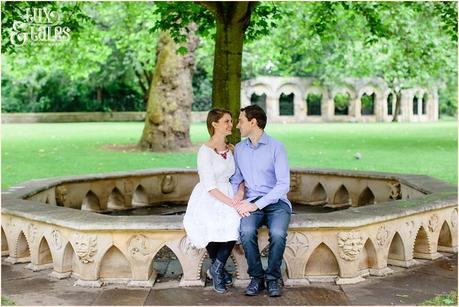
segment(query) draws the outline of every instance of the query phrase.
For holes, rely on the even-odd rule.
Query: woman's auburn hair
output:
[[[232,118],[232,115],[230,111],[224,109],[214,108],[208,112],[207,119],[206,124],[207,122],[207,128],[210,136],[213,136],[215,132],[215,130],[213,126],[212,127],[212,123],[217,122],[226,114],[229,114]]]

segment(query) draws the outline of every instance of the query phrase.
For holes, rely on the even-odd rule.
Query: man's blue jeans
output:
[[[248,264],[248,274],[252,277],[260,279],[265,278],[268,280],[276,280],[281,278],[281,273],[280,269],[286,244],[287,232],[291,214],[291,210],[288,204],[280,200],[277,203],[271,204],[263,208],[250,213],[252,215],[241,218],[240,231],[240,237]],[[269,230],[269,242],[268,267],[266,272],[263,270],[258,243],[258,228],[265,224]]]

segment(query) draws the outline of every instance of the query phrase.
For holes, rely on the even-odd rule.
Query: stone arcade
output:
[[[76,285],[97,287],[107,283],[122,283],[127,285],[148,287],[155,283],[156,275],[154,267],[155,255],[166,245],[176,256],[183,270],[180,286],[200,286],[204,285],[202,265],[205,257],[205,250],[197,250],[188,245],[182,223],[182,215],[110,216],[99,213],[137,207],[155,206],[160,203],[175,202],[185,203],[198,179],[197,171],[181,169],[156,169],[135,172],[102,174],[94,176],[64,177],[32,181],[10,188],[2,193],[2,256],[9,256],[6,260],[13,264],[29,262],[28,268],[34,271],[52,268],[51,276],[57,278],[75,277]],[[416,258],[433,260],[441,256],[440,252],[457,252],[457,187],[428,176],[331,170],[292,169],[290,198],[296,212],[291,219],[284,258],[286,268],[283,279],[286,285],[306,285],[310,282],[334,282],[338,284],[357,283],[369,275],[383,276],[392,272],[388,265],[410,267],[416,263]],[[243,285],[248,284],[247,266],[242,248],[238,244],[231,255],[236,271],[236,284]],[[325,206],[342,209],[333,212],[304,214],[300,210],[306,206]],[[262,228],[259,242],[261,250],[268,245],[267,230]]]
[[[256,103],[265,109],[270,122],[331,122],[335,121],[358,122],[383,122],[392,121],[395,109],[395,94],[381,78],[346,79],[342,84],[331,87],[317,86],[317,80],[310,78],[288,77],[272,77],[264,76],[242,82],[241,95],[241,107]],[[438,87],[427,88],[414,87],[401,91],[401,106],[398,121],[409,122],[415,122],[438,121],[439,108]],[[339,94],[348,96],[348,108],[341,114],[337,114],[334,99]],[[320,105],[313,106],[307,101],[310,94],[320,95]],[[370,105],[364,111],[362,107],[362,100],[363,96],[369,96]],[[285,105],[286,111],[280,106]]]

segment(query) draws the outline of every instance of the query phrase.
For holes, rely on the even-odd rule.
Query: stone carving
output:
[[[27,232],[28,236],[29,242],[32,243],[35,241],[35,238],[38,231],[37,227],[33,224],[30,224],[29,223]]]
[[[57,230],[53,230],[51,234],[53,244],[57,250],[60,250],[62,246],[62,237],[60,231]]]
[[[136,235],[132,237],[131,237],[128,242],[128,251],[132,258],[139,260],[143,259],[152,253],[152,249],[150,244],[146,236],[142,235]]]
[[[171,175],[166,175],[163,179],[161,183],[161,190],[163,194],[167,194],[171,193],[175,190],[176,184],[176,182],[173,176]]]
[[[286,246],[287,250],[289,250],[293,255],[295,257],[300,254],[307,250],[309,246],[309,242],[307,237],[305,234],[298,232],[292,232],[288,234]]]
[[[295,174],[291,174],[290,181],[290,192],[294,192],[298,190],[299,187],[301,182],[301,178],[298,174],[294,173]]]
[[[93,257],[97,252],[96,245],[97,247],[97,238],[98,237],[94,236],[79,234],[75,234],[75,251],[81,262],[85,264],[89,263],[94,261]]]
[[[380,226],[377,233],[376,238],[377,243],[379,246],[383,246],[388,242],[389,236],[389,230],[384,226]]]
[[[180,247],[180,248],[184,254],[192,256],[196,256],[199,255],[200,251],[200,249],[195,248],[188,239],[188,236],[184,236],[181,240],[179,245]]]
[[[439,222],[439,218],[437,214],[434,214],[430,216],[428,223],[428,227],[431,232],[435,232],[438,226]]]
[[[363,247],[363,239],[359,232],[340,232],[337,236],[338,238],[339,254],[341,258],[347,261],[352,261],[356,259],[358,254],[359,254]]]
[[[458,220],[458,214],[457,210],[453,210],[452,214],[451,215],[451,225],[454,227],[456,227]]]
[[[58,206],[64,206],[66,198],[67,192],[68,192],[66,187],[64,186],[58,186],[55,188],[55,192],[56,202]]]
[[[390,184],[390,189],[391,189],[390,193],[389,198],[393,200],[397,200],[402,198],[401,191],[401,187],[400,183],[393,183],[395,184]]]

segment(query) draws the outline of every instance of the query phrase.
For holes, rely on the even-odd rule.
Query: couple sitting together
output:
[[[245,291],[245,295],[254,296],[267,287],[269,296],[280,296],[281,265],[286,244],[287,231],[292,211],[291,204],[287,199],[290,183],[290,172],[284,145],[266,134],[264,130],[267,120],[266,114],[260,106],[253,105],[241,109],[237,127],[240,131],[242,137],[248,137],[232,148],[226,142],[226,136],[231,135],[232,127],[232,117],[229,111],[214,108],[208,113],[207,126],[211,139],[199,149],[197,161],[199,180],[190,197],[183,222],[190,243],[197,248],[205,248],[212,262],[209,272],[213,282],[213,290],[224,294],[227,286],[232,284],[232,278],[224,267],[237,240],[241,241],[248,264],[248,270],[251,280]],[[269,243],[268,266],[265,271],[262,266],[257,234],[262,224],[269,228]]]

